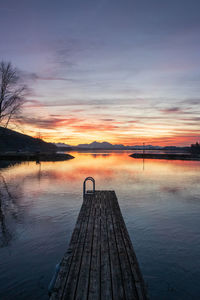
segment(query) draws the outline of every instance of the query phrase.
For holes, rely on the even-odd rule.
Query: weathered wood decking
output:
[[[86,195],[73,233],[69,247],[61,263],[60,269],[50,299],[84,300],[85,299],[93,300],[100,299],[105,300],[132,299],[147,299],[145,292],[144,284],[129,236],[122,216],[116,196],[114,191],[96,191],[94,195]]]

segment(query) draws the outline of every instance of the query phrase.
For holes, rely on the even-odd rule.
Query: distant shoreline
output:
[[[200,161],[200,156],[196,156],[189,154],[177,154],[173,153],[159,154],[153,153],[155,154],[147,153],[134,153],[129,156],[138,159],[136,158],[154,159],[158,159],[175,160],[179,160],[196,161]]]
[[[0,160],[17,161],[58,161],[62,161],[72,159],[75,157],[69,154],[49,152],[38,153],[36,152],[13,152],[9,151],[11,152],[4,152],[0,153]]]

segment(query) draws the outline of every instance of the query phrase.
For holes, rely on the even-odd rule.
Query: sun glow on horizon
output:
[[[114,144],[122,144],[127,146],[140,145],[144,143],[147,145],[162,146],[188,146],[193,143],[194,143],[200,139],[200,135],[198,131],[196,132],[188,133],[185,129],[182,134],[174,132],[174,134],[165,128],[162,130],[150,130],[146,129],[140,130],[140,133],[134,132],[129,131],[128,133],[119,130],[117,131],[109,131],[99,132],[94,128],[91,133],[85,130],[85,126],[82,131],[80,125],[79,132],[74,132],[73,128],[65,131],[61,128],[57,127],[56,130],[50,130],[46,129],[34,128],[23,126],[23,133],[31,136],[36,138],[40,138],[47,142],[54,143],[63,143],[75,146],[79,144],[85,144],[90,143],[95,141],[100,142],[108,142]],[[20,132],[22,130],[17,130]]]
[[[183,101],[179,104],[179,108],[157,100],[157,105],[155,105],[155,100],[144,99],[140,101],[133,99],[132,104],[127,104],[122,101],[119,103],[107,104],[99,102],[98,105],[92,102],[90,105],[76,104],[78,105],[69,105],[65,103],[60,106],[47,104],[41,101],[27,101],[22,112],[22,116],[18,121],[24,133],[34,137],[39,137],[48,142],[63,143],[73,145],[88,143],[95,141],[101,142],[106,141],[113,144],[134,145],[149,144],[154,145],[165,146],[169,145],[174,146],[187,146],[198,141],[200,137],[199,122],[199,107],[195,101],[193,105]],[[29,113],[30,109],[32,113],[30,117]]]

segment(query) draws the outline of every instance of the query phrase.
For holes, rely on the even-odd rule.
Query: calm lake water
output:
[[[43,162],[39,165],[34,162],[25,163],[8,166],[0,169],[0,300],[15,299],[48,299],[47,288],[55,269],[55,265],[60,261],[68,245],[82,202],[82,184],[85,177],[90,176],[95,177],[97,189],[115,189],[122,212],[147,286],[150,299],[182,299],[199,299],[200,289],[200,162],[159,160],[150,160],[134,159],[128,156],[130,152],[105,152],[99,153],[81,153],[73,152],[75,159],[63,162]]]

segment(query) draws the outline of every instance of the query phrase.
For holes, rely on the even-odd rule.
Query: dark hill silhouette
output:
[[[10,151],[28,151],[33,152],[37,151],[44,152],[53,152],[57,150],[57,147],[51,143],[44,142],[43,140],[35,138],[32,137],[12,130],[1,127],[0,128],[0,150],[1,152]]]

